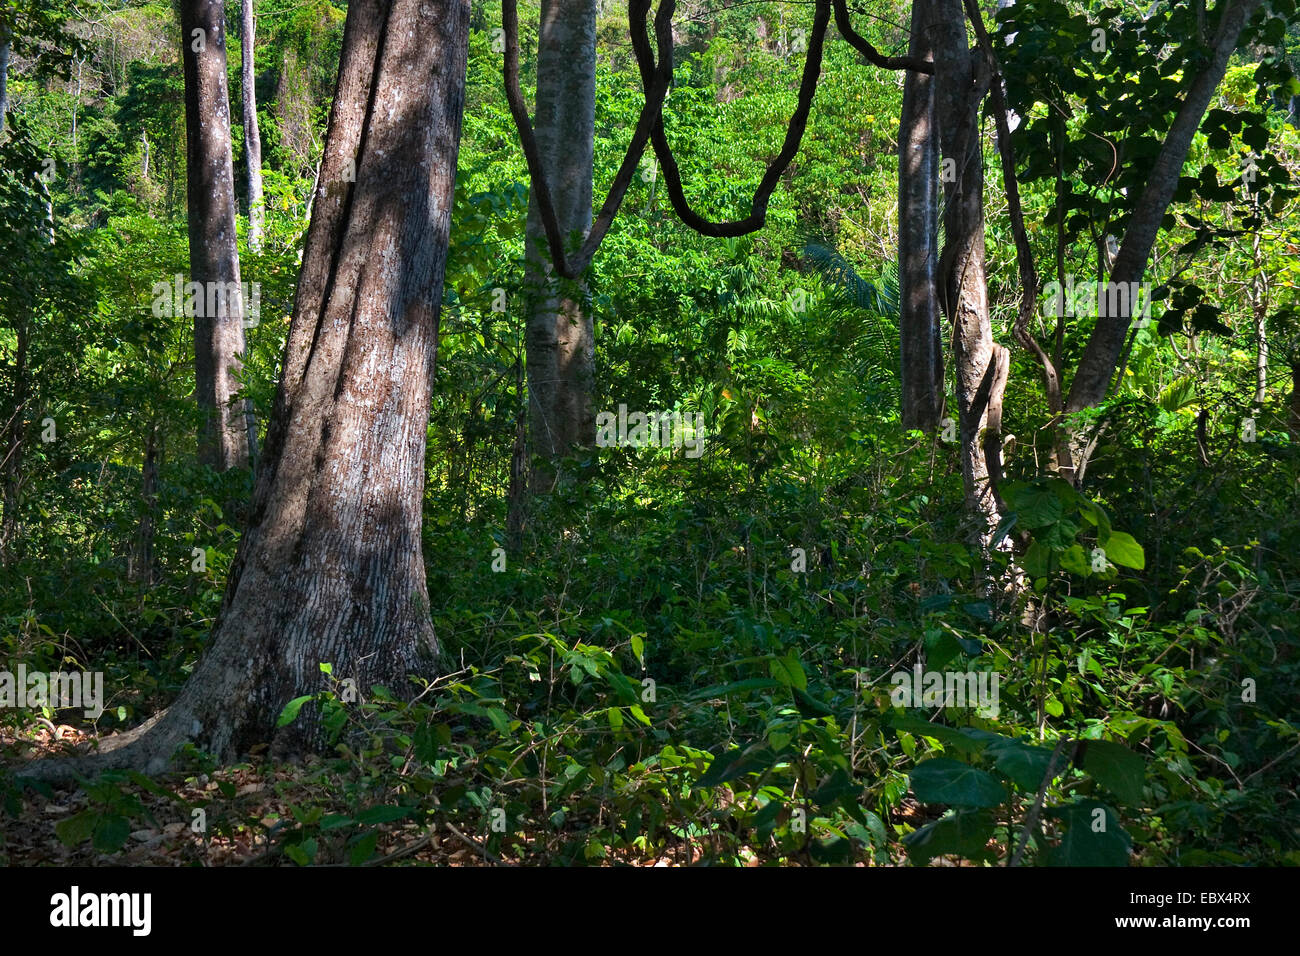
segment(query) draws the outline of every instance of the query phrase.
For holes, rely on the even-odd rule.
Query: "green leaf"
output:
[[[824,703],[796,687],[792,689],[797,708],[803,717],[810,719],[833,716],[833,711]]]
[[[745,774],[765,770],[777,763],[782,758],[767,746],[764,741],[744,749],[734,749],[721,756],[716,757],[706,771],[693,785],[693,789],[702,789],[712,787],[736,779]]]
[[[1020,560],[1020,564],[1027,574],[1036,579],[1046,577],[1050,570],[1050,551],[1045,545],[1038,541],[1034,541],[1026,551]]]
[[[1121,744],[1112,741],[1090,740],[1084,744],[1085,751],[1082,764],[1084,770],[1118,797],[1121,802],[1130,806],[1142,806],[1145,765],[1143,758]]]
[[[923,802],[978,808],[998,806],[1008,798],[1005,789],[991,774],[950,758],[936,757],[921,762],[913,770],[910,776],[911,787],[917,799]]]
[[[1053,524],[1061,518],[1064,512],[1064,504],[1054,488],[1031,484],[1018,489],[1013,502],[1007,502],[1014,510],[1019,522],[1030,529],[1038,528]]]
[[[277,720],[277,727],[283,727],[293,722],[296,718],[303,705],[308,701],[312,699],[311,695],[296,698],[288,702],[279,716]]]
[[[125,845],[130,833],[130,825],[127,818],[117,814],[109,813],[101,815],[94,828],[92,838],[92,844],[95,850],[101,853],[114,853],[118,851]]]
[[[639,635],[633,635],[630,640],[632,649],[634,654],[640,663],[644,666],[644,639]]]
[[[356,818],[358,824],[366,825],[390,822],[407,817],[411,814],[413,808],[409,807],[390,805],[377,805],[363,810]]]
[[[903,842],[909,858],[914,862],[923,864],[937,856],[955,856],[970,858],[982,854],[995,829],[991,814],[983,810],[963,810],[948,815],[904,837]]]
[[[99,817],[99,810],[89,809],[61,821],[55,825],[55,834],[63,844],[70,847],[78,845],[90,839]]]
[[[1043,851],[1040,861],[1047,866],[1059,866],[1122,867],[1128,864],[1131,838],[1121,827],[1117,816],[1111,808],[1094,800],[1084,800],[1064,807],[1050,808],[1047,815],[1065,821],[1066,830],[1059,844]]]
[[[994,758],[996,768],[1010,779],[1025,793],[1038,793],[1052,756],[1052,749],[1032,746],[1016,740],[1004,739],[989,745],[988,752]],[[1066,761],[1058,761],[1057,772]]]
[[[892,717],[890,724],[897,731],[903,731],[934,738],[942,742],[946,749],[973,754],[981,752],[987,744],[987,740],[975,738],[957,729],[934,723],[903,713]]]
[[[510,725],[508,716],[502,709],[494,707],[486,708],[486,714],[494,727],[499,733],[508,734],[510,729]]]
[[[1145,565],[1144,549],[1130,534],[1112,531],[1102,544],[1107,557],[1113,563],[1138,570],[1142,570]]]
[[[352,848],[350,852],[350,861],[352,866],[360,866],[370,859],[374,854],[379,832],[372,831],[361,838]]]
[[[1080,544],[1073,544],[1062,552],[1059,559],[1062,570],[1081,576],[1087,576],[1090,572],[1090,560]]]
[[[852,841],[843,838],[833,836],[826,839],[816,839],[810,842],[808,848],[810,855],[815,862],[823,864],[847,863],[852,857]]]
[[[771,676],[785,686],[790,686],[805,691],[807,687],[807,680],[806,675],[794,653],[790,652],[783,657],[772,659],[769,664]]]
[[[926,666],[935,671],[943,671],[947,664],[962,653],[962,647],[950,632],[942,628],[928,628],[925,632],[924,641]]]

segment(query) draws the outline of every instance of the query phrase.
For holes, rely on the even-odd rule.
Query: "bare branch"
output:
[[[834,10],[836,27],[845,40],[877,67],[894,70],[909,70],[930,75],[934,74],[934,64],[922,58],[911,56],[887,56],[883,54],[867,40],[856,32],[850,21],[846,0],[834,0]]]

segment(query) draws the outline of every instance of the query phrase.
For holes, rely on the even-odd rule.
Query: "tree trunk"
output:
[[[261,147],[257,113],[255,57],[254,46],[256,24],[253,9],[253,0],[241,0],[241,80],[245,154],[248,182],[248,246],[253,251],[261,250],[264,216],[263,186],[261,164]]]
[[[8,25],[0,22],[0,134],[4,131],[9,102],[7,86],[7,77],[11,52],[11,39]]]
[[[3,442],[0,446],[0,487],[0,566],[7,565],[13,557],[13,546],[20,533],[19,519],[22,485],[22,468],[25,455],[26,419],[30,388],[27,364],[29,341],[29,324],[27,319],[20,319],[14,323],[16,343],[12,380],[12,402],[4,409]]]
[[[156,534],[159,469],[159,441],[161,430],[157,423],[152,423],[146,441],[141,478],[141,514],[131,555],[128,564],[128,576],[130,580],[147,585],[152,584],[154,572],[154,542]]]
[[[903,429],[920,429],[931,434],[938,428],[944,406],[944,374],[937,285],[937,233],[938,137],[934,122],[933,76],[908,70],[905,77],[899,140],[899,267],[901,380],[901,417]],[[929,36],[932,18],[932,0],[913,0],[909,57],[933,60]]]
[[[1006,349],[993,343],[987,289],[983,206],[983,173],[979,118],[980,104],[988,88],[989,69],[968,47],[963,0],[936,0],[936,26],[934,34],[936,116],[944,160],[944,211],[945,243],[939,266],[939,288],[944,311],[953,324],[961,464],[968,511],[976,522],[976,537],[980,547],[987,547],[1000,517],[994,482],[1000,470],[1000,444],[985,434],[991,404],[1000,412],[1007,365]]]
[[[1253,319],[1256,351],[1255,364],[1255,385],[1254,404],[1262,408],[1266,400],[1269,353],[1266,326],[1269,303],[1269,289],[1268,278],[1264,268],[1260,236],[1257,232],[1252,238],[1252,263],[1253,269],[1247,289]]]
[[[1219,26],[1211,45],[1212,54],[1192,82],[1181,107],[1166,137],[1129,222],[1109,279],[1119,285],[1141,282],[1167,207],[1172,200],[1195,135],[1212,98],[1226,72],[1228,63],[1246,24],[1262,0],[1223,0]],[[1068,414],[1100,404],[1105,398],[1131,327],[1131,303],[1116,316],[1099,316],[1075,375],[1065,409]],[[1070,435],[1073,474],[1062,468],[1063,477],[1072,478],[1086,467],[1087,435]]]
[[[119,746],[74,765],[83,772],[130,766],[157,772],[187,739],[224,760],[270,738],[276,755],[321,745],[323,733],[315,705],[304,706],[296,722],[276,732],[275,723],[288,700],[327,689],[318,665],[330,662],[335,679],[353,681],[360,696],[381,683],[399,697],[413,692],[409,677],[433,675],[437,646],[430,618],[421,540],[426,434],[463,106],[470,0],[353,0],[348,10],[338,83],[277,398],[254,495],[251,521],[240,545],[209,647],[173,706],[141,728],[108,742]],[[31,765],[24,773],[49,778],[68,776],[71,764]],[[356,157],[356,184],[344,180],[345,168]]]
[[[595,440],[592,392],[594,377],[594,328],[585,282],[564,280],[552,272],[544,230],[534,196],[530,201],[526,232],[526,288],[529,302],[526,341],[532,451],[544,462],[534,476],[533,489],[544,492],[554,481],[553,461]],[[561,234],[577,248],[591,227],[595,92],[596,0],[542,0],[538,48],[535,135]]]
[[[1288,431],[1292,441],[1300,441],[1300,359],[1293,359],[1289,364],[1291,376],[1292,387],[1288,403],[1289,410],[1288,421]]]
[[[236,243],[235,207],[226,67],[224,10],[222,0],[182,0],[181,7],[187,131],[187,202],[191,279],[202,291],[194,298],[194,322],[196,391],[207,420],[199,442],[199,462],[220,470],[248,466],[247,405],[235,399],[245,346],[239,264]]]

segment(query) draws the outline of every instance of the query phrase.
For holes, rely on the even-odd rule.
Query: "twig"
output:
[[[1008,860],[1007,867],[1018,865],[1024,854],[1030,834],[1036,824],[1044,803],[1047,789],[1054,778],[1056,762],[1070,738],[1062,737],[1058,742],[1053,752],[1035,800],[1020,835],[1018,847],[1012,857]]]

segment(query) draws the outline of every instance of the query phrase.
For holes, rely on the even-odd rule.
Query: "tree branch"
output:
[[[846,0],[834,0],[834,10],[836,27],[845,40],[874,65],[883,69],[900,70],[908,70],[929,75],[934,75],[934,64],[922,58],[911,56],[887,56],[882,53],[868,41],[855,31],[850,21]]]

